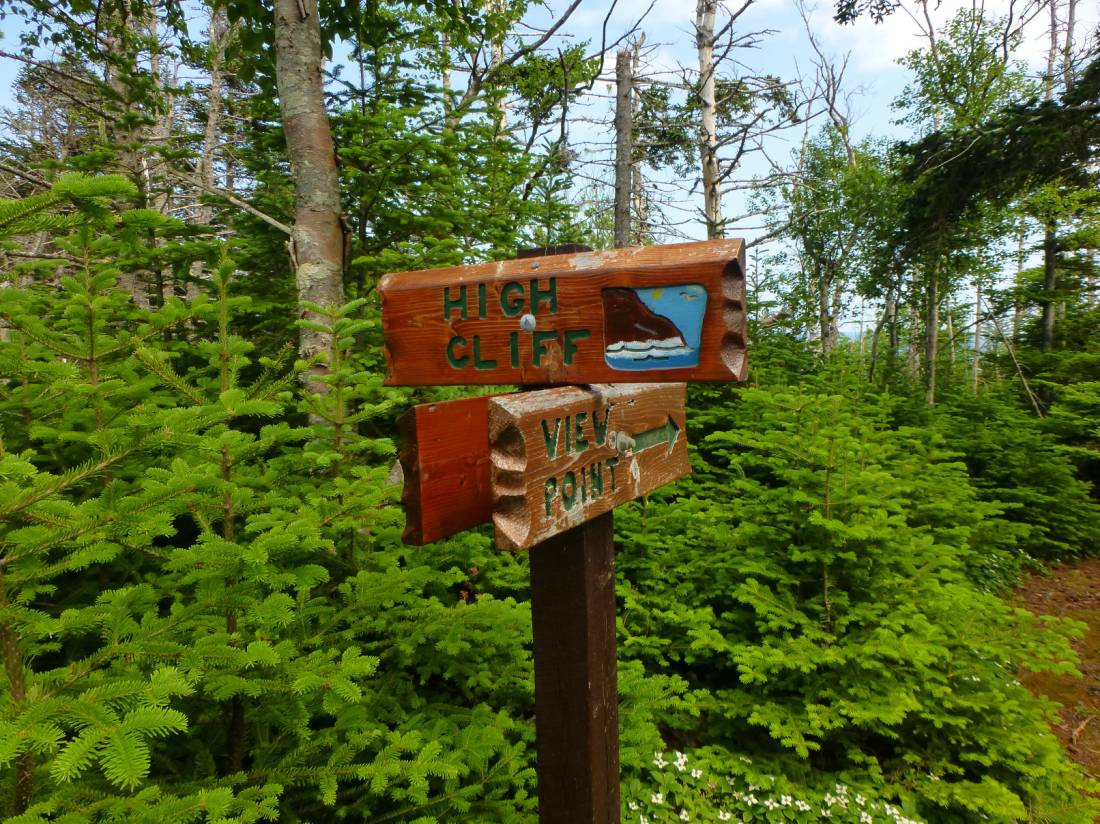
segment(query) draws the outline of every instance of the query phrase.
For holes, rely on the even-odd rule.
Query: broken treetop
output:
[[[386,275],[380,284],[389,385],[538,384],[742,380],[745,366],[745,307],[744,246],[741,240],[714,241],[586,252]]]

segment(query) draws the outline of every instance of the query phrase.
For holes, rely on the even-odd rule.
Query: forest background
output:
[[[514,256],[518,248],[580,241],[596,247],[728,235],[756,222],[750,281],[751,379],[743,386],[692,386],[688,401],[694,474],[616,516],[623,801],[626,821],[1087,822],[1099,814],[1096,781],[1069,760],[1048,728],[1057,706],[1020,686],[1022,671],[1074,672],[1076,624],[1014,608],[1010,590],[1027,571],[1096,552],[1100,523],[1100,311],[1097,294],[1100,44],[1077,0],[1052,0],[940,15],[927,4],[840,0],[832,26],[910,15],[918,29],[891,138],[854,136],[846,64],[808,24],[803,74],[787,77],[752,68],[771,35],[744,23],[756,0],[684,7],[689,66],[646,65],[660,33],[607,21],[589,41],[562,37],[580,2],[548,9],[527,3],[275,0],[183,5],[165,0],[3,0],[2,59],[20,68],[0,140],[0,810],[7,822],[535,821],[536,811],[527,558],[496,551],[484,529],[421,548],[403,547],[394,463],[396,418],[411,404],[466,392],[384,387],[376,284],[382,273]],[[628,147],[613,188],[611,164],[583,148],[601,133]],[[586,102],[601,94],[624,102],[616,125]],[[1046,39],[1039,71],[1019,58],[1038,30]]]

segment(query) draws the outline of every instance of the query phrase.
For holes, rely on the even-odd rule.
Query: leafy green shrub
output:
[[[1054,562],[1097,551],[1100,532],[1100,507],[1091,499],[1089,486],[1075,477],[1075,467],[1066,451],[1046,431],[1061,426],[1069,440],[1069,430],[1081,428],[1075,421],[1071,399],[1085,398],[1085,385],[1067,390],[1067,402],[1058,407],[1058,416],[1052,421],[1040,421],[1033,415],[992,393],[975,396],[969,393],[951,396],[939,409],[932,424],[942,429],[948,446],[959,453],[967,467],[971,482],[983,500],[996,501],[1005,508],[1004,519],[1023,526],[1017,546],[1024,557],[1041,562]]]
[[[622,655],[642,660],[651,671],[678,674],[689,683],[699,716],[667,714],[668,739],[684,750],[708,745],[726,750],[725,764],[746,755],[763,771],[820,794],[837,783],[854,786],[930,822],[967,821],[980,814],[1001,822],[1022,819],[1036,803],[1069,810],[1048,820],[1081,821],[1090,804],[1078,796],[1083,781],[1046,727],[1053,706],[1030,695],[1014,678],[1017,666],[1072,673],[1074,655],[1065,639],[1078,630],[1070,623],[1038,620],[974,586],[975,566],[1006,556],[1012,545],[990,551],[982,542],[995,533],[1018,534],[999,506],[979,499],[964,470],[933,431],[891,428],[888,396],[822,393],[810,384],[799,390],[744,390],[734,404],[698,415],[714,430],[697,450],[706,457],[681,500],[622,516],[624,595]]]

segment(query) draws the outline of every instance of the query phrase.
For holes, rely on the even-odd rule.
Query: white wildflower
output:
[[[651,795],[651,802],[658,805],[663,804],[664,798],[662,792],[656,792]]]
[[[686,810],[682,809],[680,812],[679,817],[682,821],[690,821],[690,816]]]
[[[702,777],[702,770],[697,768],[693,768],[690,773],[692,778],[697,779]]]

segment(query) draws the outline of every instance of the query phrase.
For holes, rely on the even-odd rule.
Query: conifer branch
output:
[[[201,391],[187,383],[169,364],[154,353],[142,346],[134,350],[134,356],[165,383],[195,404],[201,406],[209,405],[209,400]]]

